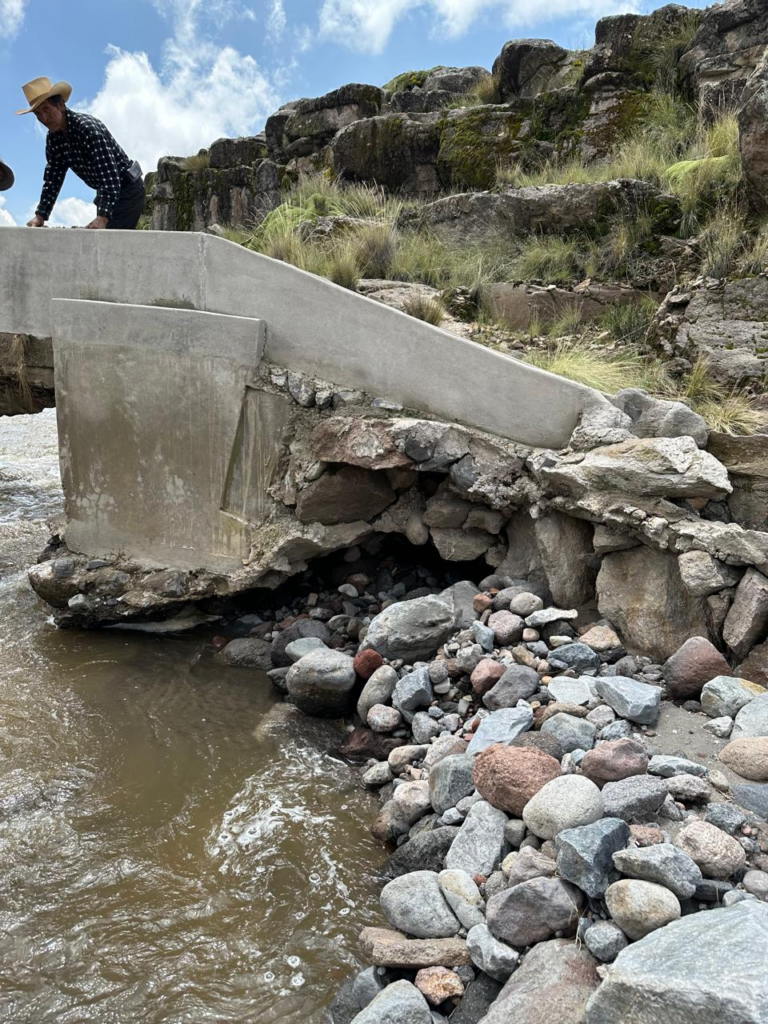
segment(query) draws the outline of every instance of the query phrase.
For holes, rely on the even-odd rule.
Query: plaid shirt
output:
[[[94,117],[66,109],[67,132],[48,132],[46,144],[46,167],[41,198],[36,213],[45,220],[49,218],[61,190],[67,172],[70,168],[91,188],[96,190],[97,215],[110,219],[121,192],[122,180],[131,162],[103,123]]]

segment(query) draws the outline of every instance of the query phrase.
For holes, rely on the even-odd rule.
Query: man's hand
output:
[[[28,227],[44,227],[46,222],[40,215],[36,215],[25,225]]]
[[[86,226],[89,229],[105,229],[108,223],[108,219],[104,217],[97,216],[93,221]]]

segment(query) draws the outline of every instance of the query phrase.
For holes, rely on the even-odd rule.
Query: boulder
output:
[[[741,571],[735,567],[727,565],[704,551],[692,550],[679,555],[678,561],[681,578],[690,593],[697,597],[705,597],[737,584],[741,577]]]
[[[715,826],[699,819],[693,819],[688,821],[680,831],[675,841],[677,846],[690,856],[707,878],[720,879],[727,879],[742,868],[746,861],[746,855],[740,844],[733,838]]]
[[[517,817],[521,815],[528,801],[548,782],[561,775],[560,763],[553,757],[535,748],[517,748],[498,744],[487,748],[476,759],[472,777],[477,790],[491,805]]]
[[[713,432],[710,437],[707,449],[727,467],[734,490],[728,500],[728,506],[734,521],[745,529],[761,531],[768,531],[768,435],[763,433],[745,437]]]
[[[439,883],[444,896],[447,902],[463,927],[469,930],[478,924],[484,924],[484,902],[477,885],[473,879],[467,872],[459,870],[444,870],[439,873]]]
[[[233,639],[215,656],[217,661],[220,661],[232,667],[255,669],[265,672],[272,670],[271,643],[263,639],[252,637]]]
[[[507,670],[505,665],[490,658],[483,658],[471,673],[470,680],[473,692],[480,696],[484,695],[495,686]]]
[[[456,935],[460,928],[460,923],[445,900],[436,872],[421,870],[397,877],[384,886],[380,899],[383,912],[391,927],[417,938],[441,938]]]
[[[745,658],[754,645],[765,638],[768,628],[768,578],[753,568],[749,568],[736,589],[733,602],[727,614],[723,628],[723,640],[738,658]]]
[[[748,737],[737,739],[729,743],[719,754],[720,760],[732,770],[743,778],[759,782],[768,782],[768,736],[762,737]]]
[[[316,480],[311,482],[299,492],[296,509],[297,518],[304,523],[318,522],[325,525],[363,521],[373,518],[394,502],[396,496],[385,473],[368,470],[352,466],[343,466],[334,470],[327,470]]]
[[[501,991],[502,984],[487,973],[480,971],[467,986],[464,994],[457,1008],[453,1011],[451,1024],[476,1024],[484,1018]],[[437,1019],[434,1024],[438,1024]]]
[[[420,870],[439,872],[442,870],[446,853],[459,831],[458,827],[443,826],[424,832],[420,832],[398,847],[394,854],[388,860],[382,872],[386,878],[393,878]]]
[[[401,189],[408,192],[436,192],[441,187],[436,166],[440,149],[440,133],[436,114],[391,113],[356,121],[341,129],[329,144],[335,174],[345,180],[373,181],[389,189]]]
[[[327,717],[342,717],[349,709],[352,692],[357,681],[352,658],[340,652],[326,649],[318,649],[307,654],[290,668],[286,678],[286,684],[290,700],[305,714]]]
[[[643,547],[608,554],[603,560],[597,580],[599,612],[611,621],[628,645],[660,661],[665,661],[688,639],[695,636],[709,637],[706,600],[693,597],[683,584],[679,572],[677,558],[671,553]]]
[[[556,702],[587,706],[594,698],[594,680],[590,677],[585,676],[575,679],[564,677],[558,677],[552,680],[547,687],[552,698]]]
[[[493,713],[481,721],[470,742],[467,752],[471,754],[477,754],[493,744],[500,743],[507,745],[523,733],[531,729],[533,725],[533,713],[529,707],[517,707],[513,708],[503,708]]]
[[[619,392],[611,401],[620,410],[629,417],[632,433],[638,437],[671,437],[688,436],[693,437],[699,447],[706,447],[709,435],[709,431],[703,418],[682,402],[671,401],[655,398],[640,389],[626,389]]]
[[[442,759],[432,769],[429,774],[429,792],[433,807],[438,814],[443,814],[465,797],[469,797],[474,792],[475,784],[472,776],[475,763],[474,757],[470,754],[457,754]]]
[[[529,39],[506,42],[493,65],[493,73],[498,83],[500,97],[504,102],[519,98],[531,99],[549,90],[554,79],[568,59],[568,52],[551,40]]]
[[[768,688],[768,642],[754,646],[746,659],[742,662],[737,671],[740,677],[754,682]]]
[[[557,878],[540,877],[523,882],[492,897],[487,904],[487,924],[493,936],[514,946],[521,948],[543,941],[554,936],[557,931],[569,936],[575,933],[583,897],[577,888]]]
[[[510,853],[502,863],[502,870],[510,887],[533,878],[554,876],[558,868],[554,859],[531,846],[524,846],[517,852]]]
[[[594,600],[596,571],[594,565],[593,528],[590,523],[553,511],[548,515],[535,521],[534,526],[535,536],[548,585],[555,603],[567,607],[580,607]]]
[[[530,831],[543,840],[554,839],[562,830],[590,824],[603,816],[603,802],[600,791],[589,779],[573,775],[559,777],[547,783],[530,799],[523,812],[523,819]]]
[[[392,660],[400,658],[410,663],[431,658],[442,644],[450,637],[455,625],[454,610],[447,602],[434,595],[429,595],[391,605],[372,619],[362,649],[373,648],[385,658]]]
[[[537,672],[527,666],[514,664],[507,668],[496,684],[483,696],[483,703],[490,711],[497,711],[503,708],[515,708],[521,699],[526,700],[532,696],[540,687],[540,678]]]
[[[422,969],[417,973],[415,980],[415,986],[425,997],[431,1006],[439,1006],[448,999],[458,999],[464,994],[464,985],[457,973],[444,967],[436,966]]]
[[[663,675],[668,688],[674,697],[683,699],[698,696],[705,684],[717,676],[730,673],[730,669],[725,659],[709,640],[702,636],[688,638],[681,646],[663,665]]]
[[[563,644],[552,651],[548,656],[547,660],[553,670],[561,672],[571,670],[578,673],[596,674],[600,665],[600,657],[593,649],[582,643]]]
[[[768,999],[768,976],[764,968],[768,955],[768,909],[760,904],[743,902],[734,906],[686,916],[656,931],[619,953],[608,977],[589,1002],[586,1019],[587,1024],[658,1024],[661,1010],[663,1020],[680,1024],[721,1024],[725,1020],[739,1021],[743,1024],[762,1024]]]
[[[564,457],[551,464],[542,467],[541,474],[551,486],[579,495],[592,491],[622,492],[652,497],[720,498],[732,491],[726,468],[710,454],[700,449],[691,437],[672,438],[637,438]]]
[[[479,923],[470,929],[467,935],[467,946],[473,962],[479,969],[497,981],[506,982],[516,968],[520,957],[518,952],[505,943],[499,941],[493,936],[485,923]]]
[[[503,192],[470,192],[450,195],[427,204],[418,214],[420,223],[449,240],[463,243],[481,240],[494,233],[510,238],[525,234],[580,230],[585,222],[596,228],[609,224],[614,217],[624,215],[630,216],[642,208],[649,211],[654,222],[662,232],[674,231],[680,217],[679,205],[674,198],[645,183],[627,179],[617,181],[583,184],[528,186]],[[377,118],[362,124],[370,126]]]
[[[400,980],[387,986],[354,1019],[352,1024],[432,1024],[432,1015],[424,995],[410,981]]]
[[[627,677],[619,676],[599,678],[596,684],[597,693],[619,716],[633,722],[644,724],[652,724],[658,716],[661,697],[660,688]]]
[[[768,52],[766,52],[746,85],[738,114],[739,126],[739,145],[748,198],[753,208],[760,213],[768,212],[768,125]]]
[[[488,1013],[483,1019],[482,1024],[509,1024],[513,1021],[522,1024],[583,1024],[588,999],[601,982],[597,971],[598,963],[579,943],[559,938],[538,944],[527,954],[521,967],[512,975]]]
[[[284,667],[290,667],[293,663],[286,653],[287,646],[294,641],[301,638],[314,637],[319,639],[326,644],[331,640],[331,634],[327,626],[322,622],[311,619],[299,619],[281,632],[272,642],[270,650],[272,662],[275,668]]]
[[[494,639],[499,647],[507,646],[520,640],[524,629],[524,622],[522,618],[508,611],[503,610],[493,613],[489,618],[487,624],[494,634]]]
[[[444,966],[453,967],[470,964],[471,960],[464,940],[456,938],[428,939],[408,939],[400,933],[389,929],[368,927],[360,933],[360,945],[364,958],[376,966],[398,969],[415,969],[432,966]]]
[[[700,700],[704,711],[711,718],[727,717],[734,718],[740,710],[757,696],[765,693],[764,688],[744,679],[728,675],[717,675],[706,683],[702,689]]]
[[[768,692],[757,696],[751,701],[739,710],[735,718],[731,736],[731,741],[748,737],[763,737],[768,736]]]
[[[590,953],[598,960],[603,963],[613,962],[617,956],[628,944],[627,938],[618,926],[613,921],[598,921],[587,929],[584,939],[585,944]]]
[[[555,737],[564,752],[568,753],[578,749],[588,750],[593,746],[597,729],[594,724],[586,719],[563,713],[557,713],[545,721],[541,727],[541,732]]]
[[[618,877],[614,866],[613,855],[627,846],[630,836],[629,826],[619,818],[603,818],[591,824],[562,831],[556,836],[557,868],[561,877],[574,884],[592,898],[602,897],[610,883]]]
[[[702,880],[702,874],[700,869],[687,853],[670,843],[660,843],[644,847],[624,849],[615,853],[613,857],[613,865],[622,874],[630,878],[659,884],[667,888],[680,899],[690,899]]]
[[[596,747],[587,751],[579,766],[583,774],[601,788],[607,782],[614,782],[633,776],[645,774],[649,761],[648,755],[643,745],[637,740],[625,738],[619,740],[603,742]]]
[[[681,908],[677,897],[668,889],[655,883],[630,879],[624,879],[609,886],[605,894],[605,901],[612,918],[625,934],[632,940],[640,939],[649,933],[668,924],[681,916]]]
[[[620,817],[627,822],[643,823],[655,819],[667,797],[668,789],[664,780],[645,775],[637,775],[615,782],[607,782],[602,789],[602,796],[605,816]]]
[[[504,832],[507,816],[502,812],[485,801],[481,800],[472,805],[464,822],[445,859],[445,867],[449,870],[462,870],[473,876],[480,874],[487,877],[495,870],[501,861],[505,845]]]
[[[426,665],[402,676],[395,685],[392,695],[392,705],[402,713],[408,722],[412,721],[417,709],[429,706],[434,698],[428,669]]]

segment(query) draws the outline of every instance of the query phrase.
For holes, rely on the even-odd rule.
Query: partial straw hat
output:
[[[9,189],[13,186],[15,179],[14,174],[10,167],[1,161],[0,162],[0,191],[4,191]]]
[[[72,86],[66,82],[58,82],[54,84],[46,77],[41,77],[33,80],[21,87],[30,106],[26,109],[16,111],[18,115],[27,114],[36,110],[39,105],[52,96],[61,95],[65,103],[68,101],[72,93]]]

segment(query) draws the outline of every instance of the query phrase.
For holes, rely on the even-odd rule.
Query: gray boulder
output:
[[[659,1024],[660,1019],[673,1024],[723,1024],[725,1020],[748,1024],[764,1024],[768,1002],[768,908],[758,903],[743,902],[731,907],[687,916],[651,933],[619,954],[608,977],[588,1003],[586,1024]]]
[[[635,822],[643,823],[655,819],[666,799],[668,792],[668,787],[662,779],[655,778],[647,776],[633,776],[619,781],[606,783],[602,790],[602,796],[605,816],[619,817],[630,823]]]
[[[466,871],[472,877],[478,874],[488,877],[498,866],[501,861],[505,847],[504,831],[507,820],[506,814],[485,801],[478,801],[471,808],[457,836],[446,855],[445,862],[446,869]]]
[[[614,676],[601,678],[596,683],[597,694],[621,717],[642,724],[652,724],[658,716],[661,698],[660,688],[626,677]]]
[[[583,898],[581,892],[574,886],[558,878],[538,877],[521,883],[492,897],[487,904],[487,924],[493,936],[514,946],[521,948],[552,938],[558,932],[565,935],[575,934]]]
[[[446,901],[436,873],[422,870],[400,876],[389,882],[382,891],[380,899],[384,915],[393,928],[418,938],[433,938],[448,937],[458,934],[460,923]]]
[[[682,402],[669,401],[655,398],[641,390],[632,388],[621,391],[610,401],[630,418],[632,434],[638,437],[675,437],[686,436],[693,437],[699,447],[705,447],[709,436],[709,430],[703,418]]]
[[[680,775],[689,775],[704,779],[708,774],[708,770],[705,766],[691,760],[673,755],[653,755],[650,760],[648,768],[649,774],[668,779]]]
[[[731,741],[747,737],[755,737],[768,736],[768,692],[756,697],[742,708],[736,715],[732,732],[730,737]]]
[[[590,824],[604,816],[602,793],[595,784],[588,779],[574,775],[564,775],[545,784],[526,805],[523,812],[523,818],[529,830],[542,840],[552,839],[564,830]]]
[[[607,888],[618,876],[614,867],[616,851],[623,851],[629,841],[630,831],[626,822],[617,818],[604,818],[592,824],[562,831],[556,838],[557,865],[560,876],[576,885],[591,898],[601,897]]]
[[[603,963],[611,963],[618,955],[628,944],[627,938],[618,926],[613,921],[599,921],[587,930],[584,939],[586,945],[590,953]]]
[[[485,920],[484,911],[484,901],[474,880],[466,871],[452,870],[443,870],[438,877],[439,883],[446,901],[464,928],[470,929],[479,924],[483,924]]]
[[[540,687],[540,678],[534,670],[522,665],[512,665],[504,673],[495,685],[483,696],[483,702],[490,711],[497,711],[502,708],[514,708],[520,699],[528,700]]]
[[[375,649],[386,659],[401,659],[410,663],[431,658],[454,630],[454,609],[450,604],[434,595],[427,596],[391,605],[372,619],[362,649]]]
[[[579,643],[563,644],[550,653],[547,660],[551,667],[557,671],[563,671],[572,670],[580,674],[594,674],[598,671],[600,664],[600,658],[598,654],[585,644]]]
[[[747,682],[737,677],[719,675],[705,684],[701,693],[701,704],[706,714],[711,718],[727,717],[734,718],[740,710],[763,691],[756,688],[755,684]]]
[[[429,706],[433,699],[433,695],[428,666],[425,665],[401,677],[396,684],[392,694],[392,705],[399,710],[408,722],[412,721],[417,709]]]
[[[429,777],[429,788],[432,805],[437,814],[441,814],[453,807],[463,798],[471,795],[475,788],[472,776],[476,757],[470,754],[446,756],[431,769]]]
[[[520,954],[514,949],[493,937],[486,923],[479,923],[470,929],[467,935],[467,947],[473,962],[479,969],[497,981],[506,982],[518,965]]]
[[[424,832],[420,832],[398,847],[385,866],[381,874],[388,878],[395,878],[418,870],[441,871],[449,848],[459,832],[459,827],[442,826]]]
[[[248,637],[231,640],[224,649],[215,656],[216,660],[236,668],[252,668],[267,672],[272,669],[271,643],[263,639]]]
[[[526,707],[503,708],[493,713],[481,721],[471,740],[467,749],[468,754],[477,754],[493,744],[500,743],[508,745],[521,734],[531,730],[533,723],[533,714],[530,708]]]
[[[577,943],[564,939],[556,939],[536,945],[525,957],[522,965],[512,976],[481,1024],[584,1024],[586,1002],[601,982],[597,970],[598,964],[590,954]]]
[[[408,981],[400,980],[388,986],[359,1014],[354,1019],[352,1024],[433,1024],[432,1013],[426,1000],[420,991]]]
[[[367,715],[370,708],[377,704],[389,704],[398,680],[397,672],[390,665],[382,665],[374,671],[365,684],[357,703],[357,712],[363,722],[367,722]]]
[[[541,732],[555,737],[564,752],[568,753],[578,749],[587,750],[592,748],[597,730],[594,724],[585,718],[581,718],[565,713],[557,713],[550,718],[541,726]]]
[[[616,869],[627,877],[657,883],[664,886],[671,891],[680,899],[687,899],[691,897],[702,880],[701,870],[686,853],[670,843],[663,843],[645,847],[624,849],[613,854],[613,863]]]
[[[307,654],[291,667],[285,680],[290,700],[306,714],[328,717],[343,716],[349,709],[351,695],[356,683],[356,676],[352,657],[334,650],[318,649]]]

